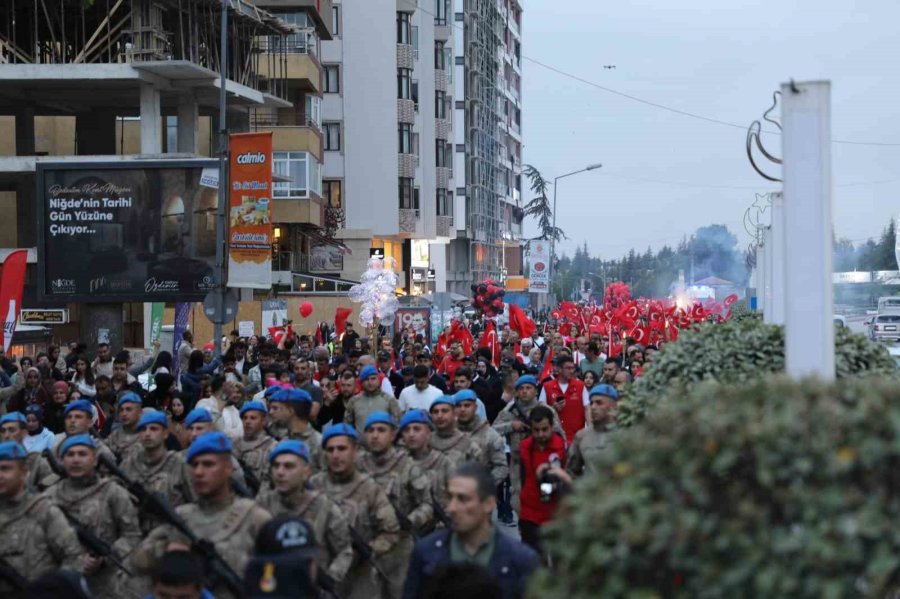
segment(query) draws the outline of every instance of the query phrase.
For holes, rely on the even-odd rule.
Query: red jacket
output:
[[[584,383],[577,379],[571,379],[564,394],[560,387],[558,378],[545,383],[543,388],[546,394],[547,405],[553,407],[563,396],[566,403],[564,409],[559,414],[562,427],[570,444],[574,438],[575,434],[586,426],[585,409],[583,402]]]
[[[445,374],[449,384],[452,384],[456,372],[463,364],[462,358],[458,359],[454,359],[449,353],[444,359],[439,370],[441,372]]]
[[[553,512],[558,502],[558,498],[555,494],[550,502],[545,503],[540,500],[539,482],[537,476],[537,467],[550,461],[551,454],[555,454],[560,458],[561,466],[565,468],[566,453],[565,440],[558,434],[554,433],[546,448],[542,451],[538,447],[534,440],[533,436],[529,436],[522,441],[519,448],[522,472],[522,487],[520,495],[520,519],[526,521],[541,525],[550,520]]]

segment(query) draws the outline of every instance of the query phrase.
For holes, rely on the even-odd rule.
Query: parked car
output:
[[[871,338],[878,341],[900,341],[900,314],[881,314],[876,316],[871,329]]]
[[[834,315],[834,325],[838,328],[842,328],[847,326],[846,318],[842,315]]]

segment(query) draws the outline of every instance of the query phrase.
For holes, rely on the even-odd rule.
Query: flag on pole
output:
[[[0,278],[0,307],[4,316],[2,332],[2,345],[4,352],[9,352],[20,310],[24,286],[27,262],[27,250],[17,250],[10,253],[3,262]]]

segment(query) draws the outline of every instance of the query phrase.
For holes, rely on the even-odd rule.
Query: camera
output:
[[[543,472],[539,478],[540,501],[544,503],[549,503],[558,489],[560,481],[558,477],[549,470],[561,467],[561,458],[555,453],[550,455],[548,462],[549,468]]]

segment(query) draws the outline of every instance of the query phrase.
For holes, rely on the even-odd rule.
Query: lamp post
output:
[[[552,286],[552,280],[555,261],[555,243],[557,199],[558,180],[585,172],[601,168],[603,164],[595,163],[578,170],[558,176],[554,178],[553,214],[553,231],[554,235],[551,238],[550,267],[548,270],[548,275]]]

